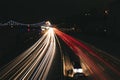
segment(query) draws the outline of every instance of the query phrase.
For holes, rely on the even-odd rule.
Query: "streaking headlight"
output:
[[[76,73],[83,73],[83,69],[81,68],[77,69],[73,69],[73,72]]]
[[[51,27],[46,27],[46,29],[49,29]]]
[[[45,29],[42,29],[43,32]]]

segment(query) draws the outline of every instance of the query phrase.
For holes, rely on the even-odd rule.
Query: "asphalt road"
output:
[[[86,79],[93,80],[91,79],[101,80],[105,79],[110,80],[117,80],[119,79],[120,71],[119,66],[120,68],[120,61],[116,58],[98,49],[87,43],[77,40],[70,36],[64,33],[60,32],[59,31],[55,34],[54,35],[54,31],[51,29],[43,35],[35,44],[20,55],[14,59],[4,67],[0,69],[0,79],[28,79],[53,80],[88,80]],[[71,75],[69,71],[70,70],[74,69],[75,68],[82,68],[85,75],[84,76],[76,75],[78,77],[70,78]],[[56,38],[56,36],[57,33],[58,36],[58,38]],[[65,72],[69,72],[68,73],[67,76]]]

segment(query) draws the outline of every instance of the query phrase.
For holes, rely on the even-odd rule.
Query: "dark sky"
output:
[[[45,17],[52,16],[56,17],[56,16],[58,17],[70,15],[75,14],[77,14],[86,9],[90,9],[94,8],[98,9],[105,8],[110,4],[116,0],[0,0],[0,18],[2,19],[6,18],[5,19],[13,18],[14,19],[20,19],[24,20],[33,19],[33,20],[41,18],[45,19],[43,18]]]

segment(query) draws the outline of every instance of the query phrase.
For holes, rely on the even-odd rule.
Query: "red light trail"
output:
[[[57,41],[60,48],[60,53],[63,54],[64,55],[61,55],[63,62],[63,72],[64,76],[70,77],[74,77],[74,74],[77,72],[81,72],[77,70],[80,70],[81,69],[83,74],[85,74],[85,77],[88,76],[90,77],[90,80],[119,80],[120,76],[120,60],[119,60],[108,54],[103,52],[98,49],[94,48],[90,45],[76,39],[64,33],[56,28],[49,27],[45,27],[43,31],[44,31],[45,34],[32,46],[24,52],[10,62],[2,68],[0,70],[0,80],[4,80],[8,79],[10,80],[23,79],[21,80],[33,79],[46,80],[49,72],[51,68],[52,64],[54,60],[55,55],[57,52]],[[65,53],[62,53],[62,49],[65,50],[61,47],[64,47],[64,46],[71,49],[73,53],[78,56],[78,58],[80,61],[81,65],[80,69],[79,68],[75,68],[74,65],[70,59],[70,58],[74,58],[73,57],[69,57],[69,52],[64,54]],[[68,46],[67,46],[64,44],[61,46],[59,40],[56,35],[65,42]],[[70,71],[73,70],[74,72]]]
[[[105,55],[104,54],[95,52],[95,51],[90,48],[80,41],[79,41],[76,39],[70,36],[55,28],[54,29],[55,33],[71,48],[77,56],[81,57],[80,58],[84,63],[85,64],[89,67],[89,70],[91,74],[95,80],[113,80],[113,77],[112,79],[111,74],[107,73],[106,72],[107,67],[112,73],[113,71],[112,75],[114,73],[119,76],[120,76],[120,73],[119,68],[114,65],[110,64],[112,63],[104,59],[101,55]]]

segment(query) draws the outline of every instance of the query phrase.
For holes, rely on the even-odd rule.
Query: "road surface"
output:
[[[74,38],[62,32],[56,28],[48,28],[50,29],[46,30],[44,34],[35,44],[20,55],[11,61],[6,65],[0,69],[0,80],[6,80],[10,79],[11,80],[15,80],[19,79],[26,80],[30,79],[37,80],[35,79],[42,80],[57,80],[55,79],[64,80],[69,80],[67,79],[74,80],[98,80],[119,80],[120,76],[120,68],[119,70],[120,64],[120,60],[119,60],[112,56],[100,50],[95,48],[88,44]],[[74,70],[76,69],[80,69],[84,70],[80,73]]]

